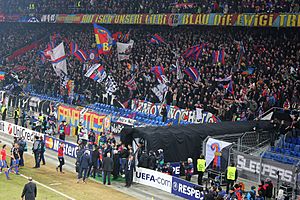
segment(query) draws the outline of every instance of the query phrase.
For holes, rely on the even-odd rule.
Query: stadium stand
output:
[[[261,30],[245,28],[225,28],[213,27],[209,29],[202,27],[196,27],[191,30],[184,27],[173,28],[140,26],[131,29],[129,38],[135,40],[130,62],[124,61],[118,62],[115,47],[112,54],[106,56],[105,68],[113,75],[120,89],[115,94],[118,100],[126,105],[130,99],[147,100],[151,102],[159,102],[158,98],[150,90],[158,84],[154,74],[150,72],[150,68],[157,65],[162,65],[165,69],[166,76],[170,82],[170,87],[165,98],[168,105],[173,105],[185,109],[201,108],[214,114],[222,120],[250,120],[274,106],[282,107],[286,109],[299,109],[299,33],[288,30],[265,29]],[[60,88],[59,79],[54,72],[50,62],[43,65],[37,52],[45,49],[49,42],[48,35],[38,48],[30,51],[5,64],[7,72],[13,66],[26,66],[29,73],[17,72],[19,79],[23,82],[22,88],[28,91],[54,97],[63,96],[59,94]],[[72,104],[88,104],[97,102],[102,103],[100,98],[105,90],[104,86],[84,76],[85,69],[83,64],[73,56],[68,56],[69,79],[74,80],[74,92],[80,96],[73,100]],[[60,33],[61,37],[56,40],[61,41],[65,38],[78,44],[79,48],[83,49],[87,52],[96,45],[91,25],[49,25],[46,31]],[[181,54],[189,47],[202,41],[208,43],[202,57],[197,62],[188,60],[181,66],[184,76],[182,80],[177,80],[173,67],[177,63],[173,53]],[[135,71],[138,90],[130,91],[123,83],[132,77],[127,65],[136,67]],[[200,81],[195,83],[188,75],[183,72],[184,68],[193,64],[200,73]],[[212,52],[222,47],[226,52],[225,63],[213,63]],[[38,25],[23,25],[22,33],[32,30],[33,37],[38,38],[38,35],[45,33]],[[162,36],[169,45],[153,45],[149,43],[151,36],[156,33]],[[228,77],[232,75],[234,95],[224,88],[227,83],[216,81],[216,79],[223,79]],[[3,46],[11,45],[19,46],[27,44],[21,40],[9,40],[10,37],[8,33],[4,38]],[[241,59],[241,64],[235,68],[238,57],[237,41],[243,41],[245,52]],[[110,25],[109,29],[113,32],[129,30],[129,27],[118,28]],[[11,85],[11,79],[7,78],[3,85]],[[17,26],[12,31],[16,32],[20,31]],[[1,27],[8,26],[1,23]],[[255,71],[248,71],[253,67]],[[16,87],[15,92],[19,92]]]

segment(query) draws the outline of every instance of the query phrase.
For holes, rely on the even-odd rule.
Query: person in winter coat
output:
[[[19,147],[19,151],[20,157],[19,166],[24,166],[24,159],[23,155],[25,151],[26,153],[27,149],[27,145],[24,137],[21,137],[19,141],[18,140]]]
[[[81,158],[80,157],[80,162],[79,164],[80,168],[80,172],[78,174],[78,178],[77,183],[79,183],[80,179],[83,178],[83,182],[86,183],[86,179],[88,170],[91,164],[90,150],[89,152],[89,150],[85,150],[85,151]],[[82,175],[83,173],[83,177]]]
[[[92,150],[94,145],[95,145],[96,138],[95,133],[93,130],[94,129],[91,129],[88,135],[88,145],[89,149],[91,149]]]
[[[138,167],[148,168],[148,160],[149,158],[147,153],[145,152],[147,151],[143,151],[141,155],[138,163]]]
[[[155,152],[151,150],[152,151],[149,151],[148,165],[149,169],[155,170],[156,168],[156,157]]]
[[[265,198],[263,196],[262,191],[258,191],[258,195],[255,200],[265,200]]]
[[[273,195],[273,184],[271,180],[272,179],[266,178],[264,186],[263,186],[265,190],[265,199],[267,200],[271,200]]]
[[[193,161],[192,158],[188,158],[188,162],[185,166],[185,172],[186,180],[189,181],[190,181],[194,171]]]
[[[110,156],[110,153],[107,153],[107,156],[103,158],[102,171],[103,169],[103,183],[105,186],[106,182],[106,176],[108,180],[108,185],[111,185],[111,183],[110,179],[111,173],[113,170],[113,160]]]
[[[35,200],[35,199],[37,195],[37,189],[36,184],[32,182],[32,178],[30,177],[28,177],[28,183],[24,186],[23,191],[21,196],[22,200],[24,200],[24,196],[25,198],[25,200]]]
[[[98,162],[100,154],[99,149],[100,148],[96,145],[93,152],[92,153],[91,165],[89,167],[88,175],[89,177],[92,173],[92,177],[94,178],[96,177],[96,173],[98,170]]]
[[[255,186],[252,186],[250,191],[247,193],[246,198],[248,200],[255,200],[256,196],[256,193],[255,188],[256,190]]]
[[[163,151],[164,150],[160,149],[158,151],[159,154],[157,158],[157,165],[158,171],[162,171],[164,164],[164,156]]]
[[[113,158],[114,166],[112,174],[113,174],[113,179],[116,180],[118,178],[120,170],[120,152],[118,150],[114,149],[113,151],[114,155]]]

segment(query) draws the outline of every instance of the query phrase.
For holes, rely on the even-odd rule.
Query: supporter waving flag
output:
[[[184,70],[184,71],[189,77],[195,81],[197,81],[199,79],[199,75],[200,75],[198,71],[195,67],[189,67],[185,69]]]
[[[214,51],[212,54],[213,59],[213,63],[218,63],[218,62],[223,64],[224,66],[225,62],[225,51],[223,47],[221,50]]]
[[[166,44],[166,43],[162,37],[157,34],[155,34],[151,37],[150,42],[152,44],[159,44],[163,43]]]
[[[93,65],[86,73],[85,76],[90,78],[97,82],[101,83],[106,77],[107,75],[105,71],[103,66],[99,64],[97,64]]]
[[[123,33],[119,31],[120,32],[117,32],[113,34],[112,35],[113,38],[115,42],[119,42],[123,37]]]
[[[226,93],[227,92],[231,94],[234,95],[233,81],[232,80],[226,85],[224,85],[224,89],[226,89]]]
[[[88,58],[86,52],[84,50],[80,49],[78,50],[74,53],[74,55],[75,57],[82,62],[85,62],[87,59]]]
[[[99,61],[99,55],[96,49],[90,49],[88,54],[88,58],[89,62],[95,62]]]
[[[243,56],[245,52],[245,50],[244,46],[243,41],[235,41],[235,42],[237,46],[238,54],[237,65],[240,66],[242,59]]]
[[[4,80],[5,78],[5,72],[4,71],[0,71],[0,80]]]
[[[96,24],[94,24],[94,32],[97,46],[99,55],[100,54],[109,54],[113,45],[113,39],[110,32],[106,29]]]
[[[164,82],[164,79],[163,78],[165,75],[164,67],[162,66],[154,66],[151,68],[151,72],[155,74],[158,80]]]
[[[70,54],[73,55],[75,55],[73,54],[79,50],[78,45],[74,42],[70,42],[69,46],[70,48]]]
[[[137,89],[137,85],[135,80],[135,76],[132,76],[129,80],[125,82],[125,84],[128,88],[130,90],[136,90]]]
[[[182,54],[182,57],[185,59],[190,59],[197,60],[202,56],[203,50],[206,45],[205,43],[201,43],[203,44],[196,45],[189,48]]]

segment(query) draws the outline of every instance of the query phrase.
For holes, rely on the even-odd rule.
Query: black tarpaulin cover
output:
[[[171,162],[184,161],[190,157],[194,159],[198,157],[202,150],[202,145],[203,141],[207,136],[211,136],[211,137],[228,134],[245,133],[243,132],[253,131],[254,126],[258,130],[268,130],[273,129],[269,121],[245,121],[243,122],[223,122],[217,123],[195,124],[182,126],[158,127],[149,127],[127,128],[123,129],[121,133],[121,141],[131,145],[133,138],[144,138],[147,142],[147,150],[152,150],[156,151],[159,149],[164,149],[165,162]]]

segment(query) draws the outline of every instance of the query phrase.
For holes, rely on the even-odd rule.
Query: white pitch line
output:
[[[60,195],[65,197],[69,200],[77,200],[67,195],[52,188],[48,186],[37,181],[33,180],[33,182],[37,183],[37,184],[42,186]],[[22,174],[19,175],[22,176],[24,178],[28,179],[28,177]]]

